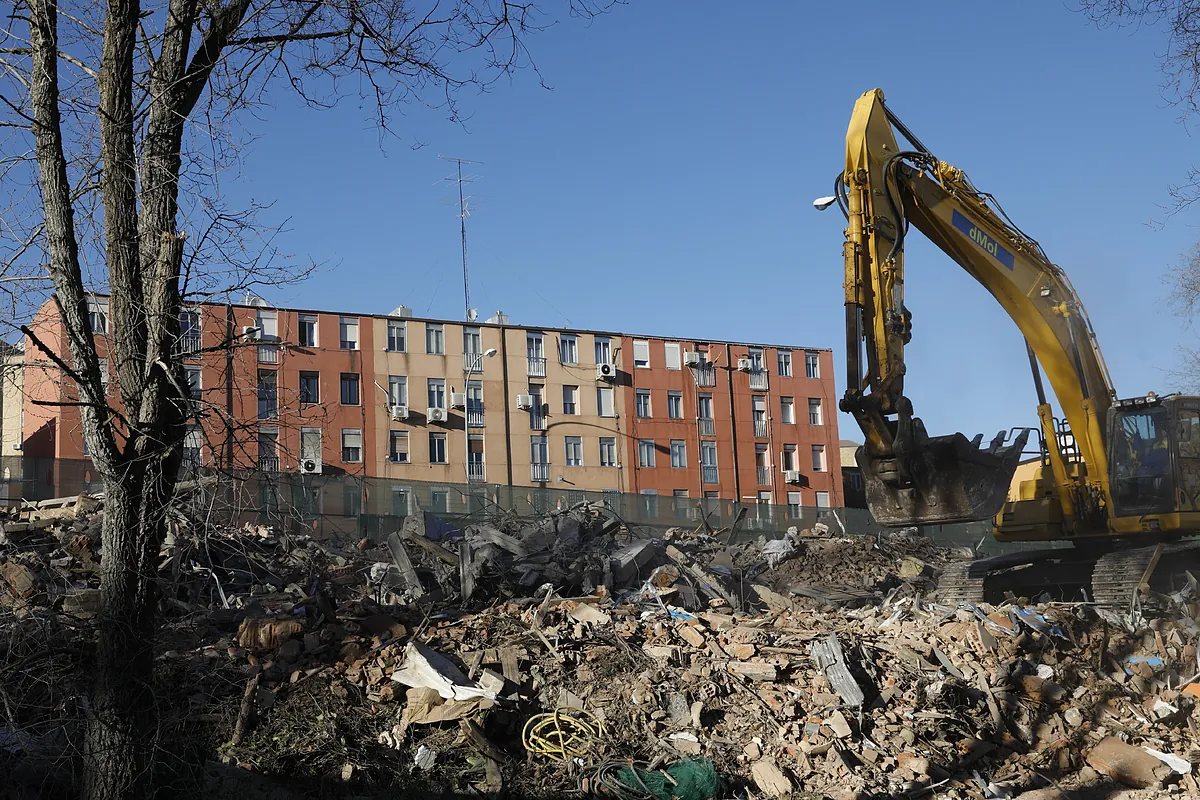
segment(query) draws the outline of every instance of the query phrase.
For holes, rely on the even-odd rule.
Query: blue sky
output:
[[[472,303],[486,316],[501,308],[518,324],[590,327],[673,335],[791,343],[835,349],[837,393],[844,391],[840,214],[814,212],[811,199],[826,194],[843,161],[846,123],[857,96],[879,85],[900,117],[938,156],[966,170],[1066,270],[1086,304],[1121,395],[1172,390],[1177,345],[1196,335],[1168,312],[1163,274],[1200,235],[1190,213],[1157,228],[1169,187],[1194,163],[1190,132],[1160,94],[1161,31],[1099,30],[1059,2],[877,4],[665,2],[633,1],[588,25],[570,19],[530,41],[550,92],[527,72],[460,100],[472,118],[460,127],[435,110],[410,106],[395,128],[419,150],[392,139],[381,144],[368,114],[353,101],[327,113],[305,110],[284,97],[250,129],[257,136],[239,179],[226,190],[275,205],[268,218],[291,218],[281,249],[327,266],[306,283],[268,293],[273,303],[382,313],[403,302],[419,313],[460,319],[463,310],[458,227],[451,186],[435,183],[452,171],[439,153],[479,160],[469,236]],[[1021,336],[991,297],[919,235],[907,239],[907,302],[914,315],[914,337],[908,351],[908,393],[931,434],[985,432],[1036,423],[1035,400]],[[859,434],[851,418],[841,417],[843,439]]]

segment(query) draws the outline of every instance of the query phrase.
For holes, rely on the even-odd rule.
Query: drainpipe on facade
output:
[[[736,410],[734,404],[734,396],[732,375],[734,371],[731,367],[732,363],[731,344],[725,344],[728,394],[731,412],[730,416],[732,440],[734,475],[735,503],[742,503],[740,487],[740,475],[738,453],[738,442],[736,428]]]
[[[507,484],[510,488],[514,485],[513,478],[513,462],[511,442],[510,417],[509,380],[507,353],[507,327],[500,326],[503,387],[502,391],[504,398],[504,434],[506,457]]]
[[[227,469],[232,469],[234,449],[233,442],[233,429],[234,411],[233,407],[234,393],[232,375],[234,367],[233,347],[234,339],[234,317],[232,304],[227,299],[226,308],[226,364],[225,377],[226,391],[225,440],[224,447],[225,451],[224,460]]]

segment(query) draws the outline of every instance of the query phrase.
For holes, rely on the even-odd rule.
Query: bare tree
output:
[[[236,124],[243,113],[261,111],[270,92],[293,91],[312,107],[331,107],[350,95],[367,100],[379,129],[390,132],[395,111],[411,101],[436,107],[457,120],[460,89],[486,89],[499,78],[531,64],[526,38],[554,22],[531,3],[502,0],[134,0],[60,4],[58,0],[16,0],[5,22],[0,50],[0,172],[8,206],[0,226],[0,286],[16,315],[42,290],[51,289],[69,352],[57,353],[26,326],[21,329],[76,387],[89,452],[106,485],[100,618],[85,756],[86,793],[95,800],[146,796],[153,790],[154,708],[151,686],[156,609],[153,573],[180,464],[180,447],[190,412],[176,346],[184,291],[208,296],[253,282],[267,266],[250,260],[246,269],[229,268],[208,258],[253,226],[246,218],[219,205],[214,187],[222,170],[241,159],[245,134]],[[106,351],[114,388],[106,390],[97,342],[88,324],[88,296],[94,290],[111,294]],[[615,0],[549,0],[564,14],[593,16]]]

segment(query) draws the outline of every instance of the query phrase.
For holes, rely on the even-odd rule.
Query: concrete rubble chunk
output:
[[[767,797],[776,798],[784,798],[791,794],[794,788],[791,779],[786,776],[772,760],[762,759],[753,763],[751,770],[752,776],[756,785]]]
[[[1087,753],[1087,763],[1099,772],[1115,780],[1135,788],[1154,788],[1160,786],[1163,780],[1172,773],[1172,768],[1158,758],[1141,748],[1128,744],[1113,736],[1108,736]]]

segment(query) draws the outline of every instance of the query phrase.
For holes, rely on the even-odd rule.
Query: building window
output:
[[[805,363],[806,377],[812,379],[816,379],[820,377],[819,362],[819,353],[812,351],[806,351],[805,356]]]
[[[638,445],[638,451],[639,467],[647,468],[651,468],[655,467],[655,445],[653,440],[639,440]]]
[[[299,401],[302,405],[309,404],[316,404],[320,402],[319,376],[319,372],[311,371],[301,371],[299,374]]]
[[[345,463],[360,463],[362,460],[362,433],[361,429],[342,429],[341,433],[342,443],[342,461]]]
[[[569,436],[565,438],[565,462],[566,466],[583,466],[583,459],[582,438],[577,436]]]
[[[578,364],[578,345],[576,336],[572,334],[562,334],[560,337],[560,363],[565,364]]]
[[[792,377],[792,351],[782,349],[778,351],[778,375],[781,377]]]
[[[599,437],[599,459],[601,467],[615,467],[617,462],[615,437]]]
[[[94,300],[88,300],[88,325],[91,333],[99,335],[107,334],[108,310],[108,305],[107,301]]]
[[[463,326],[463,351],[464,355],[478,355],[482,353],[481,334],[481,329],[478,327],[471,327]],[[475,368],[480,369],[481,365]]]
[[[263,428],[258,431],[258,469],[264,472],[274,473],[279,471],[278,446],[278,431],[273,428]]]
[[[430,493],[431,505],[431,510],[437,512],[448,513],[450,510],[450,492],[446,489],[432,489]]]
[[[426,323],[426,350],[427,354],[431,354],[440,355],[444,354],[444,334],[443,325],[439,323]]]
[[[447,464],[447,434],[439,432],[431,432],[429,435],[429,464]]]
[[[801,493],[798,491],[793,492],[789,491],[787,494],[788,516],[792,519],[800,519],[802,515],[802,504]]]
[[[301,428],[300,435],[300,458],[303,460],[313,460],[319,464],[322,463],[322,430],[319,428]]]
[[[406,322],[402,320],[393,320],[389,319],[387,322],[387,350],[393,352],[405,352],[406,348]]]
[[[651,418],[651,397],[650,390],[646,389],[638,389],[636,392],[636,415],[640,418]]]
[[[612,387],[600,386],[597,389],[597,415],[603,417],[614,417],[615,415],[613,400],[614,395]]]
[[[682,396],[681,392],[673,391],[669,391],[667,395],[667,403],[668,417],[671,419],[682,419],[683,415]]]
[[[339,345],[342,350],[355,350],[359,349],[359,323],[357,318],[339,318]]]
[[[687,468],[686,445],[684,440],[671,440],[670,445],[671,468]]]
[[[809,425],[819,426],[823,424],[822,419],[822,406],[821,399],[817,398],[810,398],[808,402],[809,414]]]
[[[259,370],[257,387],[258,401],[258,419],[274,419],[277,414],[277,376],[275,370]]]
[[[259,329],[260,340],[266,342],[274,342],[278,341],[278,328],[276,312],[259,310],[256,314],[256,325]]]
[[[780,419],[783,424],[795,424],[794,402],[794,398],[785,396],[780,398]]]
[[[641,505],[646,515],[650,517],[656,517],[658,513],[658,505],[657,490],[648,489],[640,491],[641,499]]]
[[[410,506],[409,499],[409,492],[406,487],[398,486],[393,486],[391,489],[391,516],[403,517],[408,515]]]
[[[201,348],[201,318],[199,312],[194,310],[182,310],[180,314],[179,349],[180,353],[185,355],[198,352]]]
[[[427,391],[428,407],[442,409],[446,408],[445,387],[445,379],[441,378],[429,378],[427,381]]]
[[[184,368],[186,385],[189,398],[197,400],[201,399],[203,387],[202,384],[202,368],[198,366],[185,366]]]
[[[750,347],[748,350],[748,357],[751,363],[751,370],[754,372],[760,372],[763,368],[763,352],[762,348],[754,347]]]
[[[682,368],[681,357],[681,344],[669,342],[664,344],[664,360],[666,369],[673,370],[679,370]]]
[[[816,506],[819,508],[830,508],[830,497],[829,492],[819,491],[815,493],[816,501]]]
[[[563,388],[563,415],[578,415],[578,386],[565,385]]]
[[[320,515],[322,506],[322,492],[312,485],[294,484],[292,488],[292,503],[296,514],[300,519],[311,520]]]
[[[298,317],[298,345],[306,347],[317,347],[317,317],[313,315],[300,314]]]
[[[408,406],[407,383],[407,378],[404,376],[388,375],[388,394],[389,404],[393,406]]]
[[[348,517],[356,517],[360,515],[361,509],[362,490],[358,481],[353,479],[347,479],[343,486],[343,516]]]
[[[360,405],[360,379],[358,373],[341,373],[340,396],[341,404],[346,405]]]
[[[635,368],[650,368],[649,342],[645,340],[634,340],[633,344],[634,362]]]
[[[782,469],[786,471],[795,471],[799,469],[797,457],[797,447],[793,444],[786,444],[783,449],[782,458]]]
[[[596,364],[608,363],[612,363],[611,352],[611,341],[609,337],[596,336],[594,340],[595,358]]]
[[[389,460],[393,463],[409,463],[409,439],[407,431],[391,430],[389,433]]]
[[[698,417],[701,419],[713,419],[713,402],[712,395],[708,393],[703,393],[698,395],[697,403],[698,409]]]
[[[201,460],[201,450],[203,442],[203,434],[200,426],[189,426],[185,433],[182,448],[182,455],[184,466],[194,468],[200,466]]]
[[[812,455],[812,464],[814,472],[821,472],[825,471],[825,454],[823,445],[813,445],[811,449]]]

